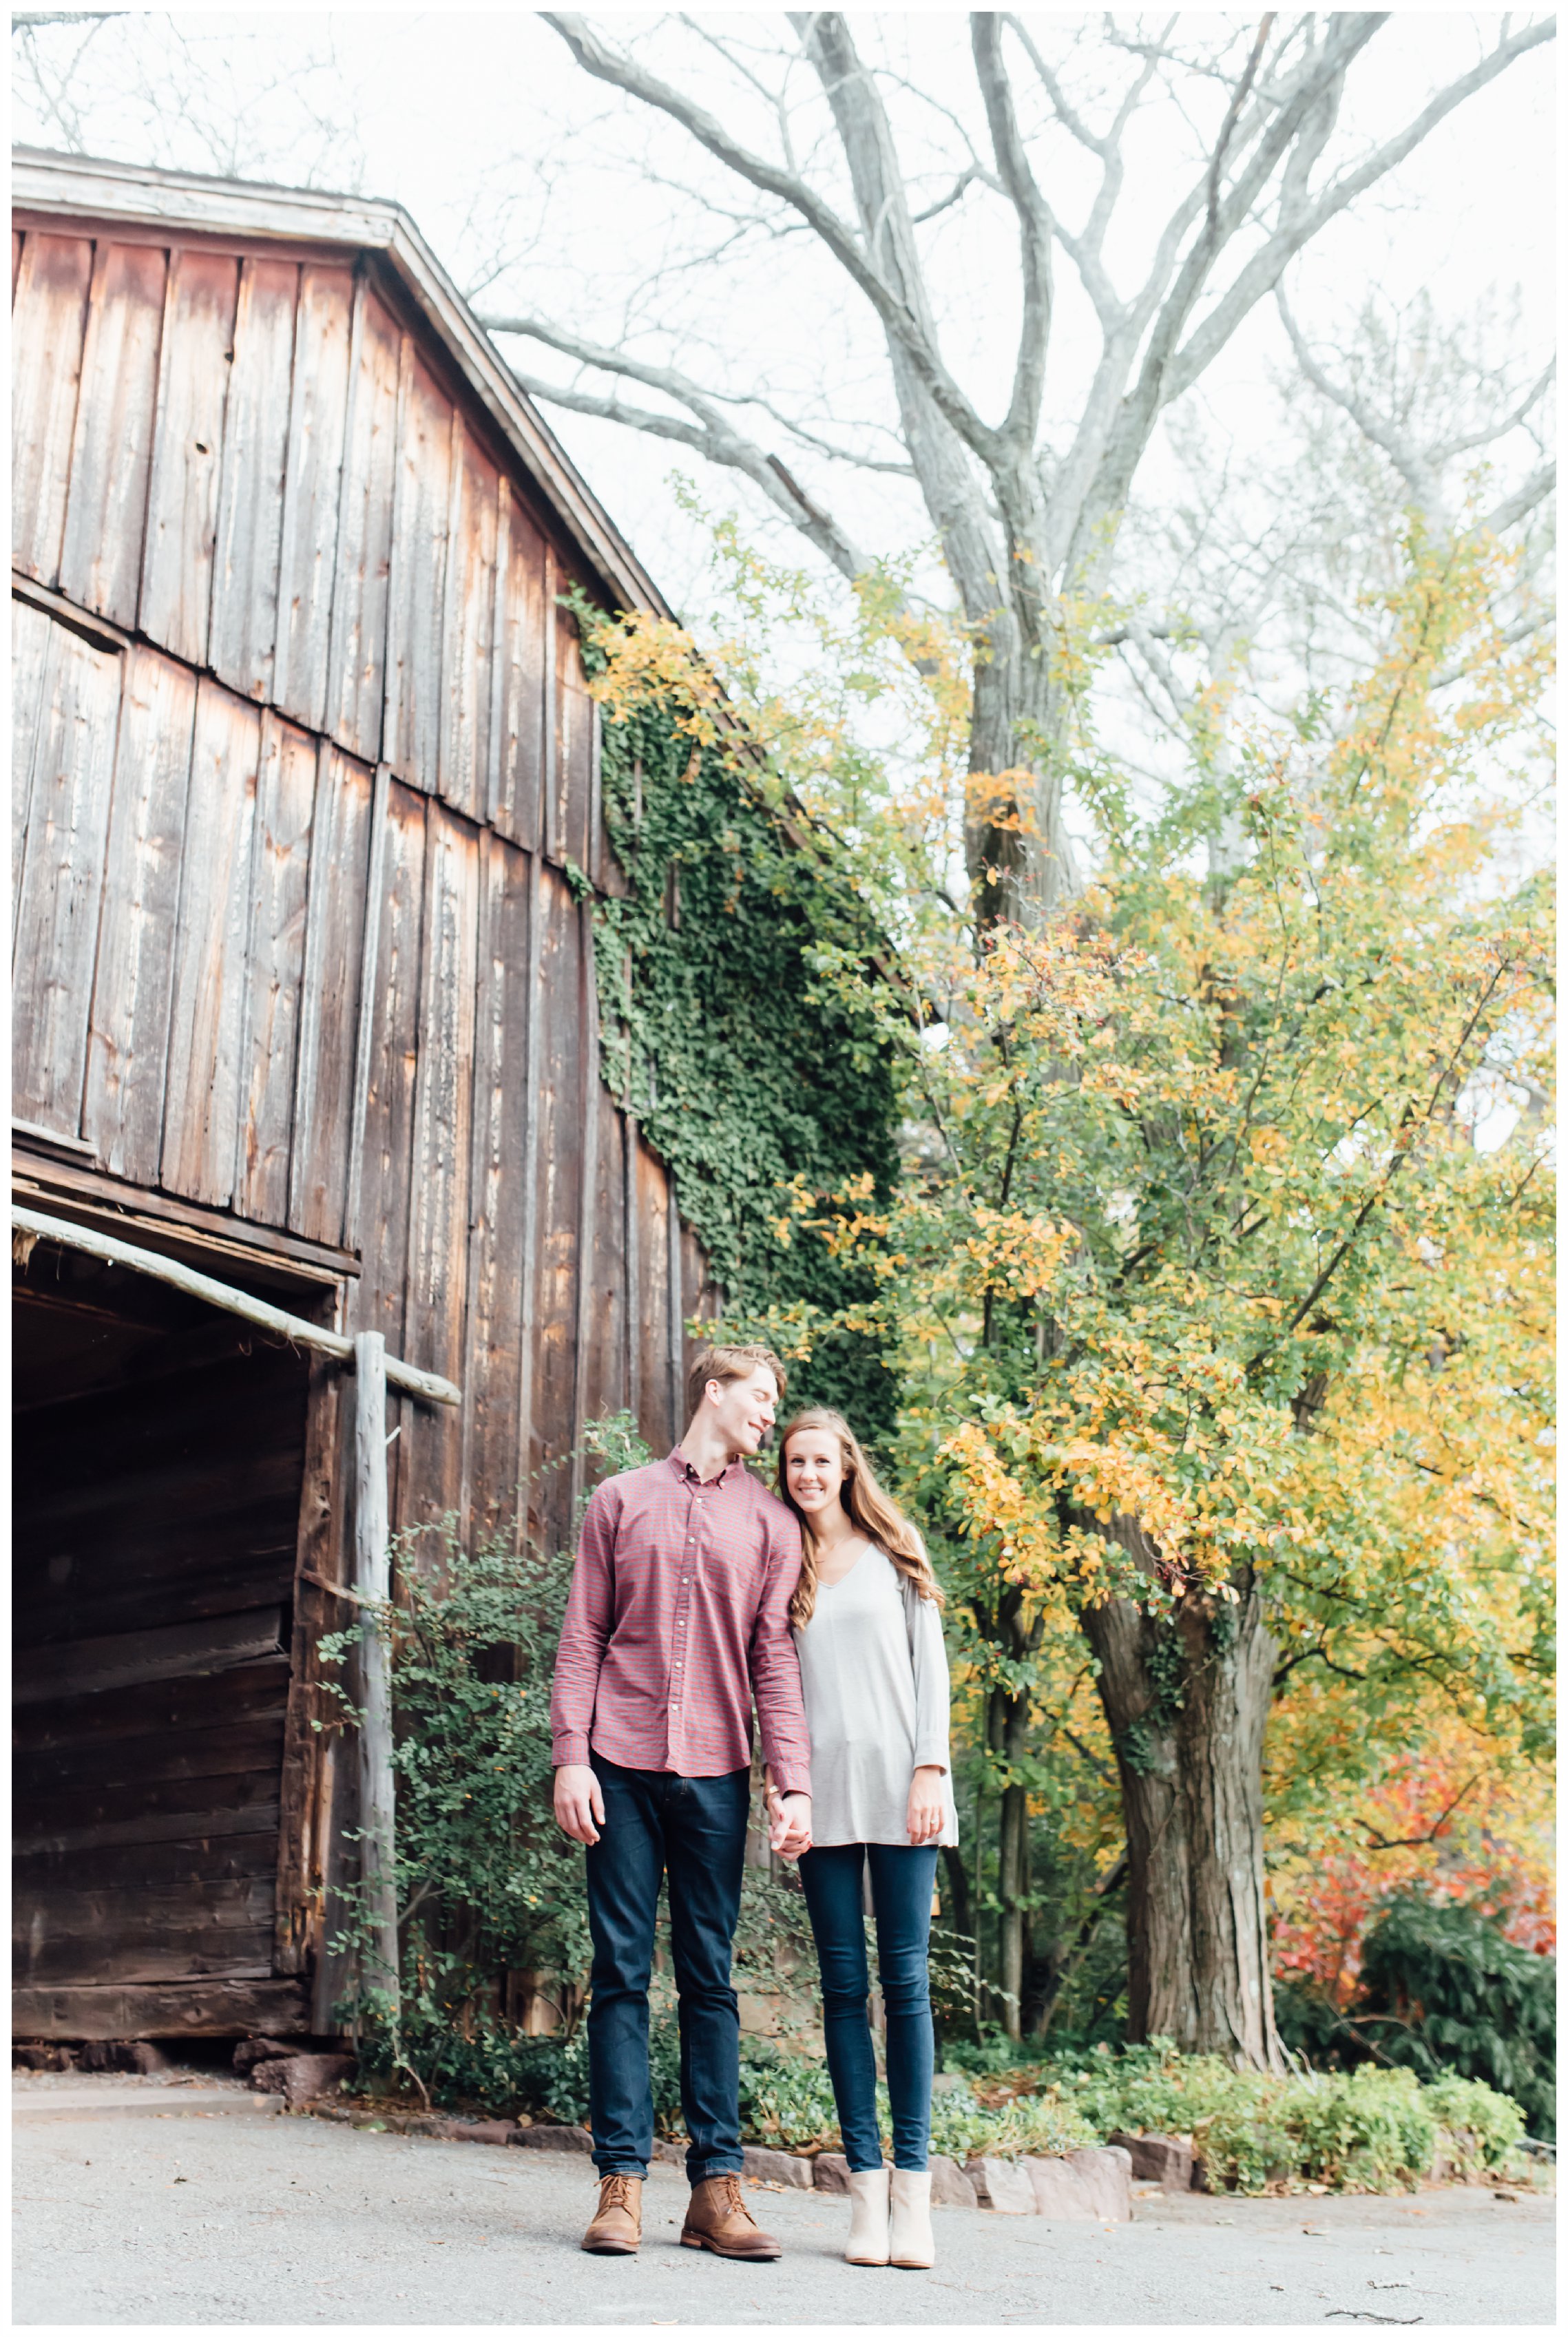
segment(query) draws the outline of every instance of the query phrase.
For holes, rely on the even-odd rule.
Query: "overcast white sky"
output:
[[[402,12],[348,7],[336,10],[127,12],[86,42],[74,27],[38,34],[39,54],[60,80],[77,143],[87,152],[170,165],[212,168],[215,141],[241,174],[393,196],[407,206],[461,285],[471,285],[498,242],[513,260],[478,305],[550,308],[595,337],[614,337],[628,288],[666,245],[681,206],[660,191],[638,192],[632,164],[646,153],[674,172],[691,151],[674,128],[653,130],[575,67],[560,40],[530,9]],[[1545,347],[1553,308],[1553,164],[1554,48],[1520,63],[1443,125],[1374,199],[1311,247],[1290,278],[1301,316],[1325,335],[1351,315],[1369,288],[1399,304],[1425,288],[1451,318],[1518,292],[1520,348]],[[765,381],[850,424],[886,413],[878,342],[838,272],[801,240],[779,251],[777,269],[698,270],[664,298],[695,371],[707,362],[737,388]],[[701,598],[701,543],[672,502],[667,475],[696,460],[609,425],[552,413],[552,421],[671,599]],[[1351,137],[1386,135],[1497,35],[1495,14],[1400,9],[1358,65],[1346,126]],[[990,411],[1003,405],[1011,334],[994,320],[1012,295],[1011,246],[977,247],[956,210],[938,289],[951,357]],[[963,17],[941,8],[856,15],[858,37],[905,52],[911,77],[977,117]],[[1267,462],[1271,418],[1265,377],[1283,355],[1279,326],[1265,307],[1204,385],[1219,429]],[[877,544],[915,542],[929,532],[911,493],[895,482],[850,477],[791,459]],[[1064,306],[1055,393],[1066,413],[1092,339]],[[781,27],[775,11],[730,10],[701,15],[696,24],[764,40]],[[32,143],[63,142],[17,80],[16,135]],[[1094,19],[1048,9],[1026,14],[1043,45]],[[593,19],[624,39],[659,21],[641,11],[597,9]],[[1132,229],[1152,226],[1170,184],[1154,164]],[[929,133],[933,186],[946,167],[940,123],[911,112],[911,141]],[[743,482],[707,473],[700,483],[716,503],[747,502]],[[1183,33],[1251,21],[1188,14]]]

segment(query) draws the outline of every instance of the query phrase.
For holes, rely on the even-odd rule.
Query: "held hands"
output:
[[[769,1772],[764,1773],[764,1797],[769,1829],[769,1845],[775,1853],[791,1863],[811,1846],[811,1803],[808,1795],[798,1793],[780,1798]]]
[[[589,1845],[596,1843],[606,1818],[600,1784],[592,1767],[586,1765],[564,1765],[554,1770],[554,1813],[557,1824],[569,1837]]]
[[[911,1844],[918,1847],[939,1840],[946,1820],[945,1770],[938,1766],[926,1765],[915,1769],[909,1793],[906,1814],[906,1828]]]

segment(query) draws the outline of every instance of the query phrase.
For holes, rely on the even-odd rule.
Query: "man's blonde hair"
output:
[[[694,1418],[701,1403],[707,1385],[713,1380],[724,1384],[750,1376],[760,1366],[769,1370],[776,1381],[780,1403],[787,1387],[787,1373],[778,1355],[762,1345],[714,1345],[703,1347],[694,1358],[688,1378],[688,1420]]]

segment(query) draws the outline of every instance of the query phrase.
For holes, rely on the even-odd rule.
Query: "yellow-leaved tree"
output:
[[[1543,675],[1537,651],[1511,649],[1488,615],[1495,558],[1475,542],[1436,556],[1415,540],[1385,654],[1342,708],[1316,707],[1284,735],[1238,739],[1153,819],[1138,819],[1102,775],[1098,806],[1111,842],[1099,884],[1041,931],[994,928],[909,1047],[909,1109],[924,1129],[893,1211],[797,1192],[791,1206],[878,1272],[882,1333],[904,1375],[904,1481],[941,1534],[1000,1791],[1000,1992],[1015,2019],[1024,1965],[1030,1731],[1085,1647],[1115,1753],[1127,1834],[1130,2033],[1277,2066],[1266,1909],[1263,1750],[1271,1714],[1333,1687],[1341,1770],[1354,1769],[1355,1743],[1418,1742],[1438,1706],[1507,1760],[1540,1752],[1548,1715],[1551,1235],[1548,887],[1520,845],[1517,780]]]

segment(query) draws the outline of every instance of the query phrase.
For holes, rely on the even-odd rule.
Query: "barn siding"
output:
[[[387,603],[399,435],[402,339],[385,308],[360,278],[355,290],[336,574],[330,616],[326,722],[328,734],[347,751],[371,764],[381,758]],[[314,621],[320,626],[327,612],[318,611]]]
[[[286,466],[299,269],[292,263],[249,258],[241,264],[217,517],[210,658],[214,672],[242,696],[276,701],[272,675],[278,631],[279,570]]]
[[[239,260],[205,250],[178,250],[172,259],[162,354],[139,608],[140,630],[172,654],[198,667],[207,665],[218,504],[240,269]]]
[[[87,300],[93,266],[93,244],[84,238],[33,233],[25,238],[14,291],[13,339],[15,353],[11,486],[14,562],[24,573],[49,586],[58,581],[78,399]]]
[[[587,917],[558,869],[614,879],[598,804],[596,711],[585,691],[575,626],[557,604],[571,574],[524,476],[497,464],[488,420],[460,403],[367,261],[33,227],[14,244],[14,565],[132,637],[122,651],[88,642],[39,607],[16,602],[14,715],[17,1112],[87,1142],[108,1174],[254,1226],[363,1251],[353,1319],[466,1388],[462,1418],[437,1423],[411,1406],[394,1458],[400,1519],[454,1506],[477,1529],[515,1511],[523,1481],[560,1459],[588,1416],[630,1403],[659,1442],[671,1425],[670,1226],[664,1172],[597,1078]],[[567,1480],[556,1472],[533,1496],[535,1528],[564,1530]],[[386,818],[372,833],[378,761]]]
[[[166,254],[156,249],[103,242],[97,247],[78,401],[60,580],[62,590],[78,604],[128,628],[135,622],[142,545],[148,494],[168,275]]]
[[[87,1089],[82,1131],[107,1168],[136,1185],[156,1183],[161,1148],[177,923],[197,699],[197,679],[189,670],[150,650],[136,648],[128,652],[113,807],[107,849],[105,896],[90,1018]]]
[[[81,1208],[97,1193],[229,1242],[224,1275],[309,1244],[338,1273],[325,1315],[462,1385],[456,1412],[390,1404],[392,1524],[407,1530],[456,1511],[470,1541],[502,1530],[559,1548],[583,1472],[571,1452],[593,1416],[630,1408],[656,1451],[679,1433],[681,1315],[696,1305],[702,1263],[671,1206],[671,1178],[600,1078],[590,882],[622,886],[602,824],[597,721],[565,593],[585,556],[379,257],[161,230],[50,229],[27,219],[14,243],[14,1051],[19,1115],[92,1150],[93,1173],[27,1158],[31,1186]],[[330,2022],[342,1976],[326,1947],[353,1853],[353,1771],[323,1734],[318,1638],[346,1623],[342,1374],[191,1324],[153,1377],[37,1410],[17,1522],[33,1697],[18,1708],[20,2020],[32,2034],[161,2034]],[[205,1648],[213,1631],[250,1651],[222,1668],[88,1693],[44,1692],[127,1647]]]
[[[109,825],[123,664],[121,652],[98,649],[60,625],[49,625],[34,752],[19,763],[14,778],[26,787],[25,829],[16,864],[13,982],[13,1100],[17,1115],[71,1137],[80,1129],[86,1052],[85,1001],[90,994]]]

